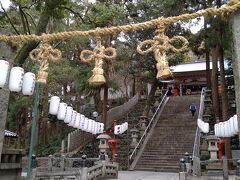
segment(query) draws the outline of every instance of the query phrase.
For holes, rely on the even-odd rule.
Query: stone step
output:
[[[149,167],[141,166],[137,165],[135,168],[135,170],[148,171],[152,171],[167,172],[179,172],[179,167],[177,166],[147,166]]]

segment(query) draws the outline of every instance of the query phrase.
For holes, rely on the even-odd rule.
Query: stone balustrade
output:
[[[41,178],[48,179],[52,180],[57,179],[59,180],[62,179],[89,180],[95,179],[98,177],[114,177],[114,178],[118,176],[118,163],[114,162],[106,161],[102,161],[98,159],[100,158],[66,158],[64,155],[60,157],[53,157],[51,154],[48,158],[48,166],[46,167],[38,167],[32,170],[31,180],[40,180]],[[91,163],[92,161],[92,165],[91,167]]]

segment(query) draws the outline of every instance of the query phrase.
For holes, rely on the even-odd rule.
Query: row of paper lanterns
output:
[[[67,104],[63,102],[60,102],[60,98],[57,96],[53,96],[50,100],[49,113],[57,116],[57,119],[62,120],[70,126],[74,128],[80,129],[87,132],[94,134],[99,134],[103,133],[104,129],[104,124],[102,123],[100,123],[88,118],[74,110],[73,109],[71,106],[67,106]]]
[[[0,88],[3,88],[7,82],[7,78],[10,71],[9,79],[9,90],[12,92],[18,92],[22,91],[23,95],[32,95],[34,91],[35,83],[35,74],[30,72],[24,73],[24,69],[20,67],[14,67],[10,70],[10,67],[8,61],[4,60],[0,60]]]
[[[122,123],[124,124],[119,125],[115,125],[114,129],[114,133],[115,135],[122,134],[128,129],[128,123],[126,122]]]
[[[238,131],[238,126],[237,115],[232,116],[229,120],[215,124],[214,126],[215,136],[220,137],[231,137],[237,135],[239,130]]]
[[[202,120],[198,118],[197,121],[198,126],[201,130],[203,133],[208,133],[209,131],[209,123],[207,123]]]

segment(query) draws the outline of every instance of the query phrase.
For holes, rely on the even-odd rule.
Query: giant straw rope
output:
[[[5,35],[0,35],[0,41],[11,42],[18,42],[23,41],[21,42],[34,41],[40,41],[44,40],[51,41],[55,40],[71,38],[75,37],[84,36],[88,37],[93,36],[101,36],[109,34],[113,34],[122,32],[126,32],[136,30],[146,29],[153,28],[157,27],[160,23],[166,24],[170,24],[179,21],[183,21],[196,18],[196,17],[212,15],[222,15],[231,13],[239,9],[240,9],[240,1],[238,0],[230,0],[228,4],[225,5],[220,8],[209,8],[194,13],[188,14],[184,14],[177,16],[169,17],[165,17],[167,18],[162,17],[141,23],[131,24],[120,26],[115,26],[107,28],[99,28],[91,30],[85,31],[73,31],[63,32],[48,34],[44,34],[39,36],[37,35],[9,35],[11,36]]]
[[[172,17],[162,17],[141,23],[132,24],[120,26],[115,26],[107,28],[97,28],[93,30],[83,31],[75,31],[63,32],[48,34],[43,34],[39,36],[35,35],[0,35],[0,41],[10,42],[14,42],[41,41],[40,48],[34,50],[30,52],[30,57],[34,60],[40,63],[40,69],[38,75],[38,81],[41,83],[46,83],[49,60],[55,61],[61,59],[61,51],[54,49],[47,43],[54,40],[71,38],[83,36],[96,38],[97,45],[93,51],[87,50],[83,50],[80,55],[81,61],[86,62],[95,61],[95,68],[92,70],[93,74],[88,80],[91,86],[100,86],[106,82],[102,65],[104,60],[109,60],[116,57],[116,49],[109,47],[106,48],[101,45],[101,36],[123,32],[153,28],[157,28],[155,37],[151,40],[146,40],[138,45],[137,50],[140,54],[145,55],[150,52],[154,53],[155,60],[157,61],[156,67],[158,71],[156,79],[165,79],[172,75],[166,58],[167,51],[178,52],[182,52],[186,50],[189,42],[182,36],[173,36],[171,39],[163,33],[165,29],[169,24],[179,21],[193,19],[200,16],[215,15],[227,15],[239,9],[240,9],[240,0],[230,0],[229,3],[219,8],[210,8],[190,14],[185,14]],[[176,48],[173,44],[177,41],[181,43],[180,48]]]

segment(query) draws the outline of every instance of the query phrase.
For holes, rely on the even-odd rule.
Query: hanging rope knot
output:
[[[35,49],[31,51],[29,55],[31,59],[39,63],[40,65],[39,71],[38,73],[37,80],[39,83],[46,84],[46,80],[48,75],[48,71],[47,73],[49,62],[50,60],[55,62],[56,61],[60,60],[62,56],[61,51],[57,50],[58,49],[54,49],[47,43],[42,43],[38,49]]]
[[[95,66],[93,70],[91,71],[93,72],[92,76],[88,79],[90,85],[95,86],[99,86],[103,84],[105,84],[106,80],[105,80],[103,67],[102,67],[104,58],[105,59],[108,60],[114,59],[116,57],[117,53],[116,54],[116,49],[111,47],[105,48],[105,47],[101,45],[101,43],[100,39],[97,39],[97,44],[94,50],[93,51],[89,50],[83,50],[80,55],[80,60],[84,62],[88,62],[95,61]]]
[[[186,50],[187,50],[188,42],[184,37],[180,36],[175,36],[170,39],[169,37],[164,34],[164,29],[165,29],[163,25],[159,25],[160,29],[157,29],[156,32],[157,35],[152,39],[154,40],[146,40],[142,42],[138,45],[137,50],[140,54],[145,55],[153,51],[155,59],[157,62],[156,67],[158,71],[157,74],[157,79],[165,79],[171,76],[172,76],[168,63],[166,59],[166,52],[170,50],[173,52],[182,52]]]

